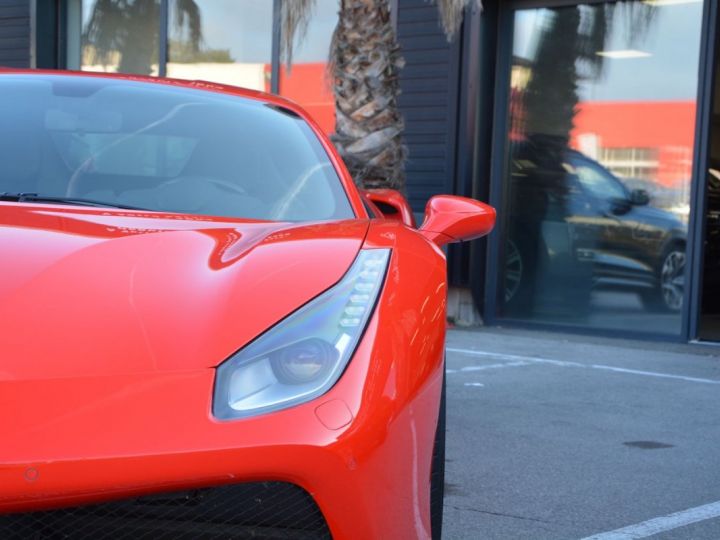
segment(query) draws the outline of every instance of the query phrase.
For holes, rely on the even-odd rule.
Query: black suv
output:
[[[605,167],[580,152],[561,146],[525,142],[513,144],[508,222],[509,238],[505,245],[505,315],[526,315],[546,289],[553,289],[563,302],[579,307],[588,305],[590,291],[598,288],[630,291],[638,293],[646,309],[656,311],[679,311],[682,307],[687,226],[672,213],[648,205],[650,196],[643,190],[630,190]]]

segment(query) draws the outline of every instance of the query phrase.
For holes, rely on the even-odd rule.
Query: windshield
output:
[[[2,75],[0,79],[0,193],[13,194],[31,193],[41,197],[54,197],[159,211],[269,220],[298,221],[353,218],[353,213],[339,178],[324,149],[306,122],[290,111],[250,99],[169,85],[87,77]]]
[[[597,198],[608,201],[615,200],[627,200],[628,194],[622,183],[617,179],[606,169],[595,162],[584,158],[576,156],[571,153],[568,157],[568,163],[564,164],[565,168],[571,173],[575,175],[580,184],[588,193]]]

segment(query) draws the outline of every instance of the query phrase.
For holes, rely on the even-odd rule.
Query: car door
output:
[[[623,286],[628,279],[634,280],[641,276],[652,274],[653,269],[644,253],[645,247],[642,242],[637,241],[639,236],[646,237],[650,236],[642,221],[638,220],[637,211],[631,202],[628,190],[611,172],[593,160],[577,152],[569,152],[566,166],[574,175],[581,189],[586,194],[588,209],[586,226],[595,232],[587,237],[593,240],[595,245],[579,242],[577,248],[578,256],[590,258],[594,261],[596,277],[602,284]]]

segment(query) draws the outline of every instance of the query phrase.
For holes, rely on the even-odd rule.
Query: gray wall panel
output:
[[[429,197],[439,193],[450,193],[454,190],[456,129],[457,124],[459,47],[458,43],[448,43],[440,25],[437,6],[425,0],[399,0],[398,5],[397,29],[398,37],[406,64],[400,75],[401,92],[399,106],[405,120],[404,142],[409,152],[406,167],[408,199],[415,212],[422,212]]]
[[[0,66],[9,67],[30,67],[30,38],[31,34],[30,21],[30,0],[0,0]]]

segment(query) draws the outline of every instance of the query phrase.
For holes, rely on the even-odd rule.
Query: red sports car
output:
[[[2,71],[0,78],[0,529],[1,539],[18,538],[438,538],[441,529],[444,449],[444,343],[447,282],[442,244],[487,235],[494,223],[495,211],[480,202],[445,195],[429,200],[423,225],[416,230],[408,203],[393,191],[359,192],[330,142],[300,107],[273,96],[205,82],[58,72]]]

